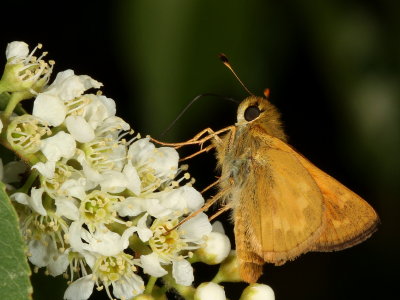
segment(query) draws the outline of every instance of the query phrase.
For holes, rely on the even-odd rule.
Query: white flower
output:
[[[132,234],[136,232],[143,241],[147,241],[151,237],[152,233],[150,229],[147,228],[145,224],[147,215],[144,215],[138,222],[138,226],[132,226],[124,231],[122,235],[111,231],[108,228],[101,224],[96,225],[94,233],[82,228],[82,221],[76,221],[71,224],[69,229],[70,243],[74,251],[79,252],[89,251],[104,256],[112,256],[120,253],[129,246],[129,239]]]
[[[11,122],[8,126],[7,131],[7,140],[14,151],[19,151],[23,153],[35,153],[40,150],[41,145],[42,141],[42,137],[51,134],[51,132],[46,123],[39,119],[31,115],[25,114],[17,117],[13,117]]]
[[[156,148],[149,140],[149,138],[144,138],[138,140],[130,145],[128,152],[128,157],[131,159],[133,166],[140,170],[139,175],[141,172],[153,173],[155,177],[162,179],[160,180],[170,179],[174,178],[178,170],[178,166],[179,156],[176,150],[170,147],[162,147]]]
[[[33,90],[38,91],[46,85],[51,74],[54,63],[53,61],[46,62],[42,59],[47,53],[45,52],[39,57],[34,56],[35,51],[43,46],[40,43],[30,54],[28,46],[25,42],[15,41],[7,45],[6,53],[7,61],[2,78],[1,77],[2,84],[6,91],[11,92],[23,91],[28,92],[24,99],[30,98],[34,94]]]
[[[82,254],[92,269],[94,277],[98,283],[97,284],[103,283],[109,296],[112,299],[108,286],[113,285],[113,294],[117,297],[123,299],[129,299],[143,292],[144,288],[144,283],[141,277],[135,274],[136,269],[135,264],[135,260],[129,255],[123,252],[128,246],[129,242],[129,238],[133,233],[144,229],[139,227],[144,226],[139,219],[139,225],[126,229],[122,235],[116,233],[109,230],[104,226],[97,226],[96,231],[92,233],[83,228],[81,222],[73,222],[70,227],[70,243],[73,250]],[[85,285],[86,289],[93,288],[93,284],[91,287]]]
[[[263,284],[260,284],[254,283],[249,285],[249,286],[245,288],[240,298],[240,300],[275,300],[275,296],[273,291],[272,288],[267,285]]]
[[[42,197],[44,190],[43,188],[32,188],[31,192],[31,196],[28,195],[24,193],[19,192],[11,195],[11,199],[21,204],[29,206],[33,211],[43,216],[46,216],[47,214],[46,210],[43,206],[42,199]]]
[[[151,194],[149,197],[158,200],[150,202],[146,200],[148,204],[147,209],[149,214],[157,218],[161,218],[174,215],[178,215],[196,211],[204,205],[204,199],[200,193],[192,187],[188,186],[184,186],[174,189]]]
[[[209,299],[218,300],[224,300],[226,299],[225,292],[223,287],[215,283],[211,282],[205,282],[201,284],[197,287],[197,288],[194,295],[194,300],[211,300]]]
[[[30,254],[28,258],[31,263],[38,267],[44,267],[48,265],[51,257],[58,254],[58,251],[55,246],[50,236],[43,234],[40,239],[33,239],[29,241],[28,246],[29,250],[29,254]]]
[[[64,131],[61,131],[54,135],[48,138],[42,140],[41,146],[41,150],[43,154],[44,154],[48,161],[52,161],[57,162],[60,158],[64,158],[69,159],[74,155],[76,148],[76,143],[72,136]]]
[[[71,101],[81,96],[87,89],[94,88],[99,88],[103,85],[86,75],[75,75],[73,70],[67,70],[58,73],[54,82],[35,98],[32,114],[46,121],[53,126],[58,126],[63,123],[69,110],[68,101]]]
[[[193,268],[185,258],[190,256],[190,251],[199,248],[204,241],[204,237],[211,232],[211,226],[206,215],[202,213],[186,222],[178,228],[171,230],[178,223],[178,219],[168,220],[170,219],[156,219],[153,223],[151,227],[153,234],[149,240],[149,244],[154,253],[140,256],[144,272],[156,277],[165,275],[162,265],[167,265],[172,263],[172,275],[177,283],[183,285],[189,285],[194,281],[193,272]]]
[[[47,87],[45,93],[51,95],[55,95],[59,97],[62,101],[66,101],[71,100],[80,96],[87,90],[91,88],[99,89],[103,84],[99,82],[86,75],[75,75],[73,70],[69,69],[58,73],[55,79],[51,85]]]
[[[65,122],[68,130],[78,142],[84,143],[92,141],[95,137],[103,134],[103,127],[114,127],[115,129],[119,127],[128,130],[129,126],[119,118],[114,118],[116,110],[114,100],[101,95],[86,94],[82,96],[79,100],[83,104],[76,104],[74,108],[69,113],[70,115],[66,118]],[[111,126],[110,122],[111,118],[115,125]]]
[[[104,95],[98,95],[88,94],[84,96],[89,99],[88,103],[82,110],[82,115],[84,118],[93,129],[95,129],[105,120],[110,117],[115,116],[116,112],[116,107],[115,102],[113,99],[105,97]]]
[[[96,137],[93,141],[83,144],[80,149],[77,149],[76,159],[81,164],[83,172],[87,180],[88,185],[91,188],[96,188],[100,183],[102,190],[117,193],[121,192],[126,188],[131,188],[136,191],[140,188],[140,182],[136,170],[125,165],[124,164],[126,160],[126,146],[117,139],[110,137]]]
[[[10,43],[8,43],[6,50],[6,56],[7,60],[11,58],[14,58],[19,59],[27,57],[29,53],[29,47],[27,43],[20,41],[14,41]]]
[[[135,228],[131,228],[126,230],[122,236],[116,233],[109,230],[104,226],[97,229],[95,232],[91,233],[82,227],[83,223],[76,221],[70,225],[69,231],[70,241],[73,251],[80,252],[87,251],[96,253],[100,255],[107,256],[111,256],[116,255],[123,251],[128,245],[128,240],[130,236],[135,230]]]
[[[199,249],[195,253],[196,257],[201,261],[205,263],[210,265],[219,264],[228,257],[231,249],[231,244],[229,238],[225,234],[220,232],[223,228],[220,222],[215,222],[213,225],[213,231],[207,235],[205,244]]]
[[[71,166],[66,164],[61,161],[56,163],[50,161],[46,163],[37,163],[32,167],[35,168],[41,173],[40,180],[41,178],[41,185],[45,190],[48,195],[54,199],[60,196],[73,196],[78,198],[82,198],[84,192],[82,190],[86,182],[86,181],[82,176],[81,171],[77,170]]]

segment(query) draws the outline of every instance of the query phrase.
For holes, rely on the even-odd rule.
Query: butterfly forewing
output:
[[[313,178],[322,194],[325,207],[324,219],[326,220],[323,231],[312,247],[312,251],[327,251],[340,250],[357,244],[368,238],[376,229],[379,222],[379,218],[375,211],[366,201],[333,178],[318,168],[283,142],[278,139],[270,137],[274,148],[280,149],[297,157],[297,158]]]

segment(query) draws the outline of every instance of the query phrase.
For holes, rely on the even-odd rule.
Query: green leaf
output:
[[[16,213],[5,190],[5,185],[0,181],[0,299],[7,299],[20,300],[31,299],[32,289],[29,279],[31,272],[26,258],[25,249],[25,245],[19,230],[18,218]]]

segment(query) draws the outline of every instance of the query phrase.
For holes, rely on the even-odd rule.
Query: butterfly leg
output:
[[[215,195],[206,202],[201,208],[193,212],[189,215],[186,217],[176,225],[164,233],[164,235],[166,235],[171,231],[177,228],[187,221],[201,213],[206,211],[216,202],[220,199],[226,194],[227,190],[225,189],[226,190],[222,190]]]
[[[200,150],[196,152],[181,159],[180,160],[180,161],[184,161],[194,157],[202,153],[207,152],[213,148],[216,147],[212,144],[208,145],[207,147],[203,148]]]
[[[217,131],[212,130],[211,128],[207,128],[203,130],[197,134],[192,138],[186,141],[177,143],[168,143],[159,141],[153,138],[149,138],[152,139],[150,140],[156,143],[161,145],[174,147],[179,148],[183,146],[192,145],[201,145],[205,142],[213,138],[215,138],[219,141],[221,141],[219,137],[219,135],[225,132],[234,130],[235,126],[229,126]]]
[[[209,185],[201,191],[201,194],[205,193],[207,191],[218,184],[219,182],[220,184],[220,176],[217,180]]]
[[[223,213],[228,210],[232,208],[232,205],[229,203],[219,209],[218,210],[218,211],[211,216],[209,218],[210,223],[212,220],[216,218]]]
[[[157,140],[154,138],[150,137],[151,141],[161,145],[175,147],[175,148],[179,148],[183,146],[200,144],[198,142],[198,140],[200,140],[202,136],[206,134],[209,135],[214,132],[211,128],[207,128],[201,131],[192,138],[186,141],[177,143],[172,143],[164,142]]]

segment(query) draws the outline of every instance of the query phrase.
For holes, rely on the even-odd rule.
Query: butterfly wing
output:
[[[263,134],[259,134],[254,130],[251,135],[254,140],[258,140],[259,144],[253,152],[245,183],[242,188],[232,190],[233,199],[240,199],[234,211],[236,245],[242,279],[253,283],[261,275],[263,262],[273,263],[279,265],[309,251],[327,251],[340,250],[354,245],[361,242],[370,236],[376,229],[379,219],[375,211],[366,201],[333,178],[319,169],[284,142],[274,137]]]
[[[331,251],[344,249],[357,244],[365,240],[375,232],[379,223],[379,218],[376,212],[366,201],[333,178],[318,168],[283,142],[276,138],[270,137],[272,147],[291,154],[296,157],[313,178],[322,193],[325,206],[325,225],[322,232],[311,249],[314,251]]]
[[[241,277],[250,282],[257,280],[262,270],[262,263],[267,262],[279,265],[309,250],[319,236],[324,225],[324,206],[323,197],[314,179],[293,154],[269,146],[269,141],[264,139],[260,140],[253,135],[253,141],[260,143],[257,147],[251,147],[252,151],[244,176],[246,179],[240,188],[233,188],[232,197],[236,204],[234,211],[236,247],[239,260],[241,264]]]

